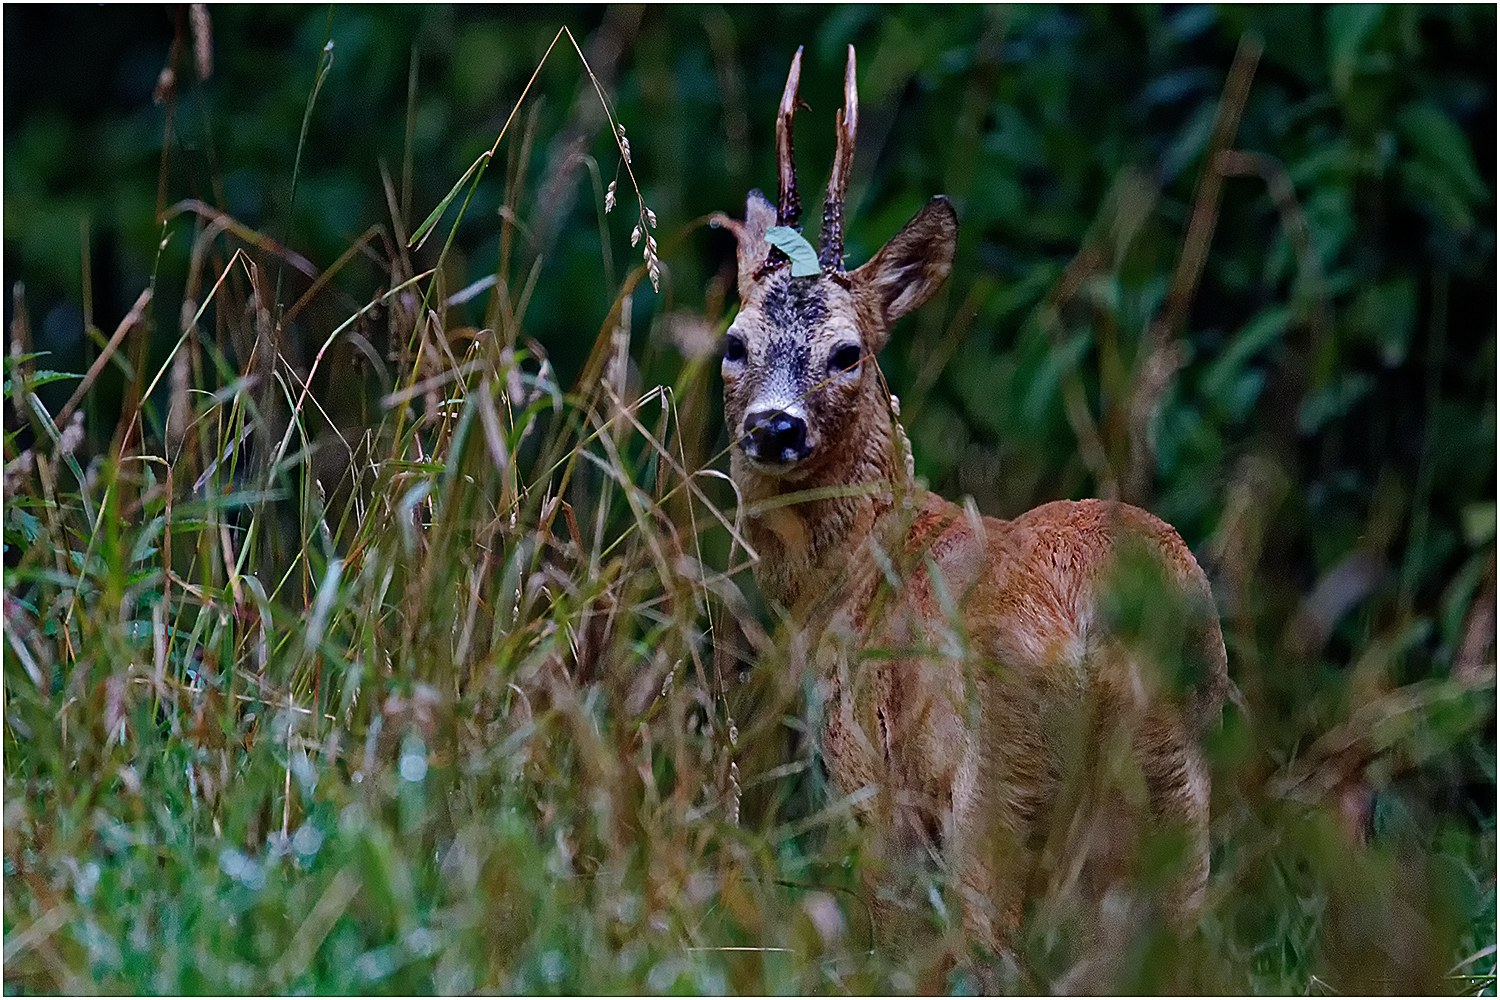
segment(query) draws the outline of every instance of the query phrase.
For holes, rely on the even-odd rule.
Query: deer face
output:
[[[800,212],[791,147],[791,128],[802,50],[793,60],[777,126],[780,185],[779,205],[773,205],[757,190],[749,195],[744,223],[720,217],[715,221],[733,230],[738,242],[738,282],[742,309],[725,335],[723,366],[726,418],[739,456],[757,473],[799,480],[821,465],[828,453],[851,447],[862,415],[885,412],[875,359],[896,320],[929,300],[951,269],[957,234],[957,218],[947,198],[935,197],[868,263],[849,273],[843,267],[843,211],[857,122],[854,50],[849,48],[844,109],[837,114],[838,144],[825,204],[819,274],[795,277],[789,259],[766,240],[769,227],[793,225]]]

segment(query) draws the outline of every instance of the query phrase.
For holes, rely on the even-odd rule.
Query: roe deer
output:
[[[786,610],[793,626],[792,667],[814,671],[822,703],[821,753],[836,787],[845,795],[873,786],[862,807],[897,872],[936,857],[960,892],[967,938],[1004,954],[1013,940],[1028,900],[1077,896],[1101,903],[1131,863],[1119,846],[1146,822],[1178,831],[1187,859],[1163,902],[1180,926],[1192,923],[1203,899],[1208,871],[1208,780],[1199,740],[1217,720],[1228,683],[1224,645],[1206,576],[1174,529],[1145,511],[1120,503],[1092,500],[1050,502],[1008,522],[980,515],[915,486],[910,449],[875,361],[895,322],[930,299],[951,271],[957,236],[956,211],[945,197],[935,196],[872,260],[849,272],[843,266],[844,206],[858,123],[854,49],[850,45],[834,163],[826,194],[817,272],[800,277],[770,226],[795,226],[800,212],[791,140],[802,50],[793,59],[777,119],[779,203],[751,191],[744,221],[715,217],[736,236],[740,312],[726,332],[722,365],[732,476],[747,510],[746,535],[760,557],[754,572],[765,597]],[[1079,770],[1108,775],[1102,792]]]

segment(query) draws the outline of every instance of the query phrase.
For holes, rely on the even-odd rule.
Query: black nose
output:
[[[807,427],[805,421],[798,417],[779,411],[761,411],[747,415],[744,423],[745,433],[748,443],[747,452],[755,459],[769,463],[786,463],[798,461],[807,457],[811,450],[807,443]]]

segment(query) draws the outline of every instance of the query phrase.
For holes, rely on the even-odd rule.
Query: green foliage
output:
[[[846,246],[860,264],[938,191],[959,209],[960,253],[944,293],[898,330],[882,361],[926,481],[1001,517],[1060,496],[1117,495],[1177,526],[1212,577],[1239,695],[1213,738],[1214,862],[1208,910],[1186,945],[1148,926],[1116,956],[1123,990],[1495,992],[1495,16],[1493,7],[1353,7],[504,9],[211,7],[212,69],[199,74],[194,21],[122,8],[6,8],[5,268],[12,287],[5,371],[5,973],[8,992],[904,992],[973,986],[944,962],[960,942],[957,890],[934,876],[927,936],[871,954],[866,841],[817,763],[806,679],[787,672],[775,618],[755,597],[727,483],[713,348],[734,286],[733,241],[705,223],[775,181],[773,115],[792,50],[806,43],[797,143],[805,196],[822,187],[847,44],[858,46],[862,112]],[[1022,938],[1010,985],[1036,991],[1066,972],[1063,930],[1037,919]],[[1176,627],[1143,615],[1154,580],[1124,567],[1111,615],[1148,648]]]

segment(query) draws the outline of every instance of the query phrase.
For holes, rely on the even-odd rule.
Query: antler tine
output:
[[[792,61],[779,110],[776,129],[779,176],[779,193],[777,219],[778,226],[794,226],[801,214],[801,206],[797,190],[796,175],[792,143],[792,129],[797,100],[797,92],[800,76],[803,49],[800,45]]]
[[[843,272],[845,202],[854,153],[858,119],[858,106],[855,51],[852,43],[848,48],[845,84],[845,108],[836,114],[836,151],[825,200],[821,247],[818,259],[825,270],[830,269],[837,273]]]

